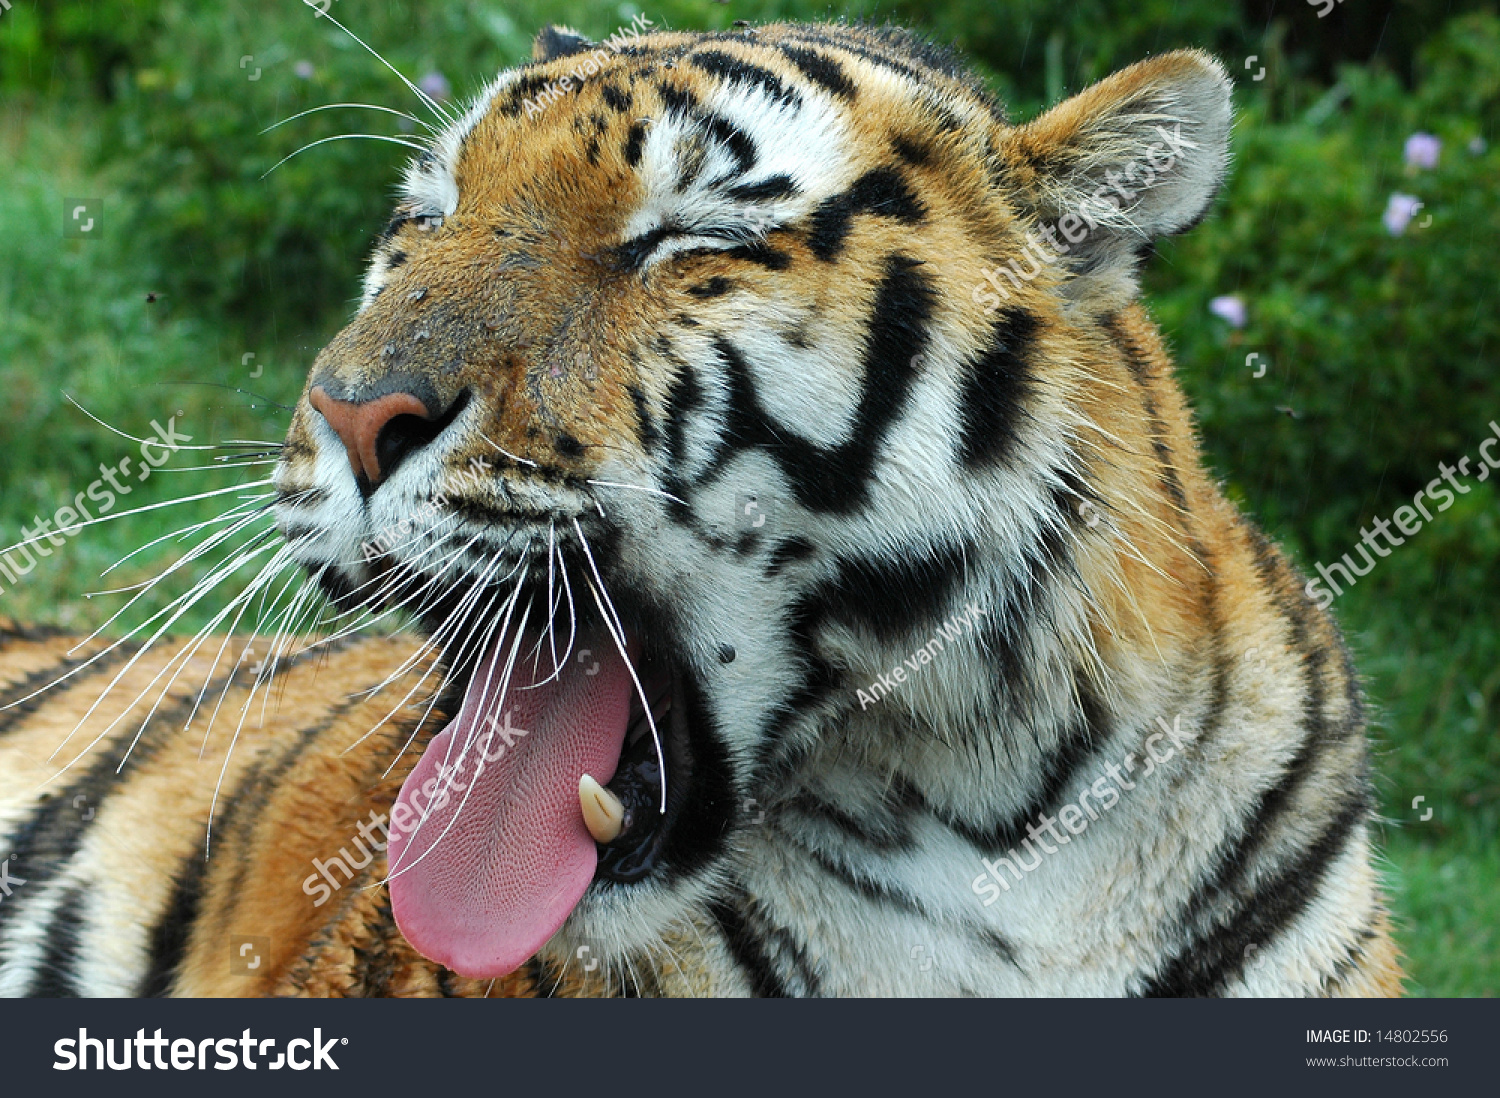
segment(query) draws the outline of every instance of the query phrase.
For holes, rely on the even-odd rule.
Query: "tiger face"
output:
[[[390,884],[394,916],[416,949],[468,977],[501,976],[541,950],[619,958],[722,916],[757,873],[798,878],[781,829],[793,817],[852,818],[877,838],[899,799],[923,804],[934,820],[994,821],[1024,807],[1060,728],[1077,718],[1080,667],[1096,682],[1147,643],[1119,589],[1155,583],[1119,546],[1147,554],[1154,570],[1182,571],[1182,550],[1162,527],[1149,445],[1118,407],[1117,317],[1133,305],[1137,252],[1201,217],[1225,169],[1229,82],[1212,59],[1185,51],[1137,65],[1020,127],[944,54],[897,30],[777,24],[733,34],[656,33],[603,47],[549,28],[529,65],[500,75],[408,168],[394,216],[375,248],[357,315],[316,357],[275,474],[277,523],[299,561],[344,608],[416,617],[442,663],[447,726],[422,748],[393,815]],[[989,915],[970,901],[920,901],[948,921]],[[1141,516],[1111,512],[1112,487],[1147,502]],[[969,864],[953,857],[944,878],[966,895]],[[1169,649],[1187,631],[1164,621],[1150,640]],[[927,643],[962,614],[965,635]],[[857,965],[861,947],[847,942],[834,953]]]

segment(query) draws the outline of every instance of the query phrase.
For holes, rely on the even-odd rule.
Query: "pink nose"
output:
[[[388,475],[409,447],[402,445],[400,438],[389,438],[384,447],[387,452],[387,469],[381,469],[380,454],[383,431],[399,416],[414,416],[425,422],[433,418],[424,403],[411,393],[392,393],[364,403],[355,403],[333,398],[320,386],[315,386],[309,394],[310,403],[325,419],[343,442],[356,478],[363,476],[372,491]]]

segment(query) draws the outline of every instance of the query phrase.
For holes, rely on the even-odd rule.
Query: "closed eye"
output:
[[[669,224],[657,227],[618,246],[615,250],[617,262],[627,271],[639,270],[653,259],[659,260],[678,253],[741,247],[759,242],[770,230],[781,227],[768,215],[752,214],[741,221],[689,226]]]

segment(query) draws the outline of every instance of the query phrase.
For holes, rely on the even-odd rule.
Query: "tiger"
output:
[[[193,645],[131,647],[4,623],[0,683],[0,992],[7,995],[304,996],[1395,996],[1404,981],[1375,850],[1376,807],[1360,680],[1339,631],[1285,555],[1212,480],[1162,336],[1140,299],[1139,272],[1155,242],[1204,218],[1228,170],[1233,86],[1218,60],[1190,48],[1136,62],[1020,124],[950,50],[899,26],[842,22],[637,33],[601,44],[557,25],[459,111],[423,97],[442,118],[406,171],[351,320],[315,357],[271,474],[272,561]],[[289,606],[256,668],[240,655],[239,615],[283,575],[297,575],[350,626],[299,634]]]

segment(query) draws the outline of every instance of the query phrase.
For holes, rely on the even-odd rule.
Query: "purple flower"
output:
[[[1421,169],[1433,169],[1437,164],[1441,149],[1441,141],[1433,135],[1425,132],[1413,133],[1407,140],[1404,149],[1404,158],[1407,165]]]
[[[418,85],[421,91],[433,99],[440,101],[447,100],[452,92],[449,82],[441,72],[431,71],[426,74],[419,80]]]
[[[306,80],[312,79],[315,73],[315,69],[312,63],[306,60],[300,60],[294,64],[294,72],[297,77]]]
[[[1408,224],[1423,204],[1420,200],[1413,196],[1397,192],[1391,194],[1388,204],[1383,216],[1383,222],[1390,235],[1399,236],[1403,234]]]
[[[1224,295],[1213,298],[1209,304],[1209,311],[1224,320],[1235,328],[1242,328],[1247,322],[1247,311],[1244,302],[1236,295]]]

